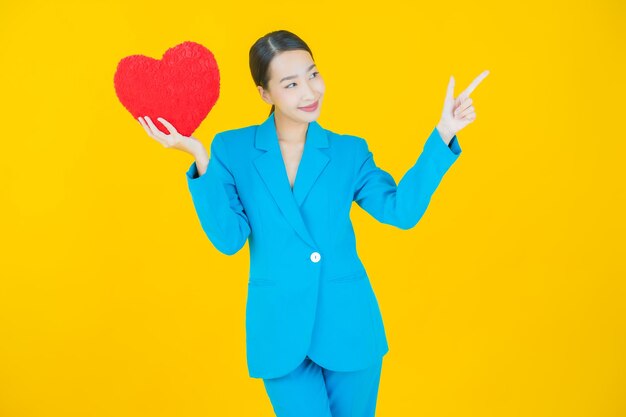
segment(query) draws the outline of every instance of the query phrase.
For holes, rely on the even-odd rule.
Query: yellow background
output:
[[[420,223],[408,232],[378,223],[355,204],[352,214],[360,255],[368,271],[384,317],[391,352],[385,358],[378,400],[377,416],[611,416],[626,416],[626,307],[624,146],[624,55],[626,7],[622,1],[434,2],[387,1],[377,4],[332,1],[140,2],[110,1],[1,2],[0,9],[2,103],[0,309],[0,415],[4,417],[101,416],[272,416],[272,409],[261,380],[247,377],[244,322],[249,246],[230,258],[218,252],[202,232],[184,178],[193,157],[154,142],[118,101],[112,84],[117,62],[127,55],[140,54],[160,58],[166,49],[189,39],[203,44],[215,53],[222,77],[221,94],[215,107],[194,135],[208,147],[215,132],[261,123],[270,110],[256,92],[248,66],[248,49],[262,34],[279,29],[292,30],[309,44],[327,87],[319,123],[327,129],[366,137],[378,165],[399,180],[417,158],[429,133],[439,119],[450,74],[456,78],[455,98],[483,69],[491,72],[472,94],[477,120],[457,134],[463,153],[441,183]]]

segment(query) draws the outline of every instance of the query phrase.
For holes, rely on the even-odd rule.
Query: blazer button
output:
[[[310,256],[311,261],[315,263],[317,263],[321,258],[320,254],[317,252],[313,252]]]

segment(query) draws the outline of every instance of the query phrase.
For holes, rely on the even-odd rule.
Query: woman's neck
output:
[[[305,142],[309,123],[297,122],[275,111],[274,116],[275,126],[279,142],[285,142],[291,144],[300,144]]]

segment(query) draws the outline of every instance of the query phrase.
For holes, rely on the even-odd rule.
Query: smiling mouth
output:
[[[318,104],[319,102],[319,98],[317,101],[308,106],[303,107],[299,107],[299,109],[308,110],[314,109]]]

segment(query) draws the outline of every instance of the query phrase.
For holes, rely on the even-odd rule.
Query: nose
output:
[[[316,96],[315,91],[309,84],[308,82],[304,84],[306,86],[305,90],[303,94],[303,100],[301,101],[311,100],[311,101],[315,99]]]

